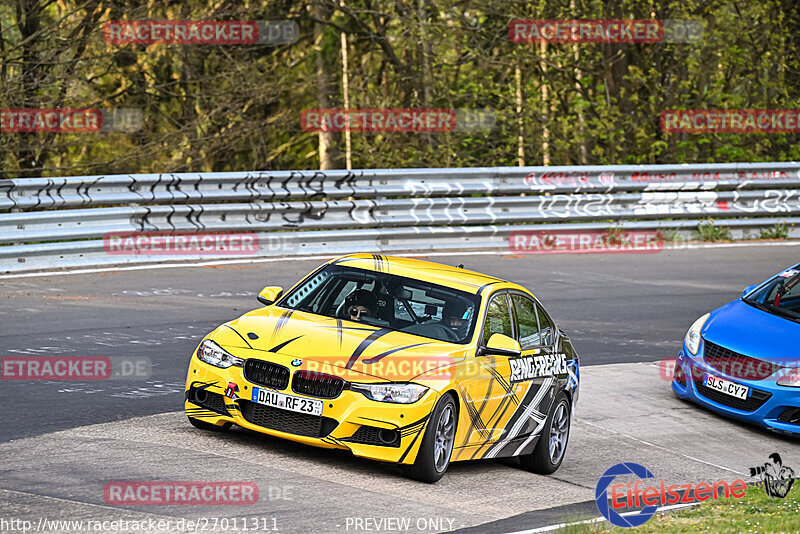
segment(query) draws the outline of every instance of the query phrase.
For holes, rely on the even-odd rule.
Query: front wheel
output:
[[[434,483],[441,479],[449,465],[454,443],[457,419],[455,402],[450,395],[445,395],[437,404],[428,423],[415,463],[408,470],[408,475],[412,478],[423,482]]]
[[[571,408],[568,396],[562,391],[557,396],[551,407],[547,421],[537,444],[533,451],[529,454],[520,456],[520,461],[524,469],[541,474],[551,474],[559,468],[564,458],[569,436]]]

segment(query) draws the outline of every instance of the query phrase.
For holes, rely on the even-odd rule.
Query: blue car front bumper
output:
[[[678,397],[692,401],[723,415],[747,422],[759,425],[772,431],[800,437],[800,388],[778,385],[773,377],[762,380],[754,380],[732,377],[708,365],[704,360],[705,342],[702,342],[697,355],[693,357],[684,346],[679,354],[671,387]],[[703,375],[707,373],[750,388],[748,398],[744,400],[714,390],[703,385]]]

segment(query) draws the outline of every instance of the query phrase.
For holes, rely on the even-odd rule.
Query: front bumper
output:
[[[259,405],[250,401],[253,387],[262,387],[245,379],[242,367],[218,368],[202,362],[193,354],[188,373],[185,390],[185,411],[188,416],[216,425],[230,422],[254,431],[318,447],[350,450],[356,456],[382,461],[410,464],[415,460],[429,416],[440,395],[431,388],[421,400],[411,404],[395,404],[374,401],[366,398],[363,394],[345,389],[335,399],[324,399],[322,417]],[[280,392],[290,395],[312,399],[316,398],[291,391],[291,385]],[[230,396],[225,395],[232,383],[239,390]]]
[[[705,344],[703,341],[697,355],[693,356],[683,347],[678,356],[675,372],[672,382],[672,388],[678,397],[692,401],[723,415],[760,426],[775,432],[800,437],[800,388],[796,388],[777,385],[774,378],[759,380],[744,379],[730,376],[708,365],[704,359]],[[712,390],[702,384],[703,373],[708,373],[752,389],[747,400],[743,401]]]

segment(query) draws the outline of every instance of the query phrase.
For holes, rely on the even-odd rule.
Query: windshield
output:
[[[465,344],[471,337],[480,300],[478,296],[438,285],[399,276],[338,265],[329,265],[307,278],[277,304],[281,306],[316,314],[409,333],[442,341]]]
[[[800,323],[800,270],[797,266],[783,272],[747,296],[743,301],[767,312]]]

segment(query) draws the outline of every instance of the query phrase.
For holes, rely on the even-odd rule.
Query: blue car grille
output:
[[[778,421],[782,422],[796,425],[800,425],[800,408],[788,408],[782,412],[778,418]]]
[[[732,377],[750,380],[762,380],[770,376],[784,367],[779,365],[738,353],[706,340],[705,343],[705,352],[704,359],[709,366],[727,375]]]
[[[748,399],[740,399],[707,387],[703,383],[701,378],[694,382],[698,394],[716,403],[738,410],[746,412],[752,412],[758,410],[772,395],[771,393],[756,389],[750,387],[750,393]],[[693,368],[693,375],[697,376],[699,369]]]

